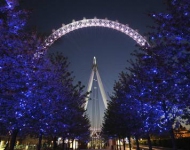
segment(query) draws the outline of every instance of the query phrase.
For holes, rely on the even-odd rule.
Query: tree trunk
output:
[[[117,138],[115,144],[116,142],[116,150],[118,150],[118,141],[117,143],[118,139]]]
[[[53,138],[53,150],[55,150],[57,147],[57,142],[56,144],[57,138],[55,135]]]
[[[12,131],[11,139],[10,143],[10,147],[9,150],[14,150],[15,142],[16,144],[16,138],[19,131],[20,130],[16,129]]]
[[[121,143],[121,139],[119,139],[119,144],[120,150],[122,150]]]
[[[136,149],[139,150],[140,150],[138,138],[139,137],[135,136],[136,144]]]
[[[42,141],[42,132],[39,133],[38,145],[37,150],[40,150],[41,149]]]
[[[152,145],[149,133],[147,136],[148,143],[149,149],[150,150],[152,150]]]
[[[68,148],[68,141],[65,145],[65,149],[67,150]]]
[[[128,138],[129,146],[129,150],[131,150],[131,141],[130,136],[126,137]]]
[[[74,139],[72,139],[72,150],[75,148],[73,148],[74,146]]]
[[[171,129],[170,134],[172,142],[173,150],[177,150],[176,143],[175,142],[175,138],[174,134],[173,129]]]
[[[66,139],[62,138],[63,143],[62,144],[62,149],[65,150],[65,140]]]
[[[125,143],[125,139],[123,139],[123,149],[125,150],[125,145],[126,147]]]
[[[121,150],[120,139],[120,137],[118,141],[119,150]]]
[[[116,150],[119,150],[118,143],[118,138],[116,141]]]

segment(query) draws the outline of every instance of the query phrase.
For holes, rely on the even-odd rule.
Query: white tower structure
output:
[[[96,57],[94,57],[93,60],[93,65],[92,70],[88,84],[87,91],[88,92],[90,92],[92,88],[93,78],[94,80],[94,75],[96,75],[98,83],[98,87],[99,86],[102,97],[104,104],[105,108],[107,108],[107,97],[105,92],[104,89],[100,76],[97,68]],[[87,109],[88,101],[87,99],[85,106],[85,109]]]
[[[94,57],[93,60],[92,72],[91,73],[88,84],[87,91],[90,92],[90,93],[86,99],[85,108],[91,115],[90,117],[91,123],[91,136],[98,137],[101,130],[102,119],[100,115],[101,111],[103,113],[100,108],[101,103],[100,100],[101,99],[103,100],[103,104],[105,109],[107,108],[107,98],[100,75],[98,71],[96,59],[96,57]],[[99,91],[100,91],[101,97],[100,99],[99,95]],[[90,102],[90,106],[89,104]]]

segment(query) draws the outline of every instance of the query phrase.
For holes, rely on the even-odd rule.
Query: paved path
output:
[[[152,146],[152,150],[172,150],[172,148],[168,148],[162,147]],[[144,146],[140,145],[140,149],[143,150],[149,150],[148,146]],[[181,150],[183,149],[179,149],[177,150]],[[136,150],[136,149],[135,148],[135,150]]]
[[[156,147],[155,147],[153,145],[153,150],[173,150],[170,148]],[[148,146],[140,146],[140,149],[143,150],[149,150]],[[89,149],[92,150],[109,150],[107,149]],[[4,148],[0,147],[0,150],[4,150]],[[129,148],[124,149],[127,150],[129,150]],[[136,150],[134,147],[132,150]],[[88,149],[82,149],[85,150],[90,150]],[[180,150],[180,149],[179,148],[179,150]]]

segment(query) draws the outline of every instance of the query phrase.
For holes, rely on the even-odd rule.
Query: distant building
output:
[[[184,127],[180,126],[180,128],[178,128],[178,129],[174,131],[175,136],[178,140],[178,138],[190,137],[190,130],[188,130]]]

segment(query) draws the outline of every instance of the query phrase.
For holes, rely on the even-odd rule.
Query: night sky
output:
[[[76,82],[81,81],[86,86],[87,86],[92,67],[93,56],[96,56],[97,60],[98,68],[106,93],[111,94],[113,89],[114,81],[118,79],[118,74],[128,66],[127,60],[134,58],[129,54],[137,49],[135,41],[126,35],[112,29],[97,27],[90,27],[73,31],[58,40],[50,47],[49,52],[59,51],[63,52],[65,56],[67,56],[70,63],[70,69],[75,77]],[[118,20],[121,24],[128,24],[133,29],[137,29],[142,36],[150,30],[146,27],[153,24],[152,20],[147,15],[148,12],[158,12],[165,11],[164,5],[163,5],[161,0],[31,0],[23,2],[23,7],[28,8],[32,8],[33,12],[29,23],[31,27],[36,27],[38,32],[48,36],[52,33],[52,29],[57,29],[61,27],[63,23],[66,24],[71,23],[73,19],[77,21],[83,19],[83,17],[88,19],[96,17],[101,19],[107,18],[114,21]]]

